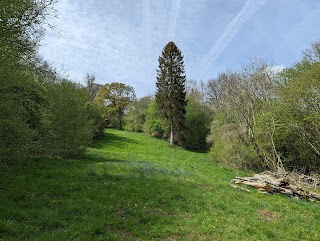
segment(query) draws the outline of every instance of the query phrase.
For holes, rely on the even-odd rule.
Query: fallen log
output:
[[[257,180],[247,180],[242,178],[241,180],[239,177],[236,177],[235,181],[234,179],[235,184],[239,184],[240,183],[250,186],[260,189],[264,189],[268,191],[272,191],[272,186],[269,184],[265,182],[260,182]]]
[[[281,193],[289,196],[296,197],[300,199],[303,199],[315,201],[320,201],[320,194],[318,193],[312,192],[306,189],[299,186],[292,185],[290,179],[286,176],[280,177],[276,173],[275,175],[265,174],[256,174],[252,177],[237,177],[232,181],[236,184],[243,184],[249,186],[256,187],[260,192],[275,193]]]

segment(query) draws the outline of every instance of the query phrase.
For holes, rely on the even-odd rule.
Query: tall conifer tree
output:
[[[172,145],[175,143],[181,144],[183,142],[185,125],[186,105],[187,105],[186,96],[185,83],[186,79],[184,67],[183,57],[181,52],[173,42],[169,42],[164,48],[162,52],[162,56],[159,57],[159,68],[157,71],[157,77],[156,88],[157,86],[156,100],[160,113],[170,126],[170,144]]]

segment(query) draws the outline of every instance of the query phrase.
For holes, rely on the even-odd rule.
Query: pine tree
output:
[[[181,144],[183,142],[185,126],[186,104],[187,106],[185,84],[186,79],[184,67],[183,57],[181,52],[173,42],[169,42],[164,48],[162,52],[162,56],[159,57],[159,68],[157,71],[157,77],[156,88],[157,86],[156,100],[161,116],[167,121],[170,127],[170,144],[172,145],[175,143]]]

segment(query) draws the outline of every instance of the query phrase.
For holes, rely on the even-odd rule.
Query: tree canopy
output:
[[[43,35],[47,17],[54,13],[54,0],[2,0],[0,4],[0,94],[1,98],[0,109],[0,162],[10,162],[18,160],[26,160],[32,157],[70,157],[84,153],[94,136],[101,134],[101,113],[84,87],[69,80],[58,74],[56,70],[39,56],[37,48]]]
[[[103,85],[99,91],[97,98],[99,102],[104,104],[108,113],[110,118],[115,117],[117,120],[118,124],[118,128],[121,129],[123,128],[125,110],[129,103],[130,103],[135,100],[136,96],[133,87],[118,82],[114,82],[112,83]]]
[[[185,84],[186,78],[185,74],[183,57],[181,52],[173,42],[169,42],[164,48],[161,55],[158,60],[159,62],[159,68],[157,71],[157,80],[156,84],[157,90],[156,95],[155,95],[157,104],[162,117],[167,121],[170,127],[170,143],[172,146],[175,142],[179,144],[183,143],[185,127],[186,104],[187,106]]]

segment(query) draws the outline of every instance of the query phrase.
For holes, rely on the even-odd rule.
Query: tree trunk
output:
[[[170,144],[172,147],[174,143],[173,142],[173,122],[171,119],[170,128],[171,126],[170,139]]]

